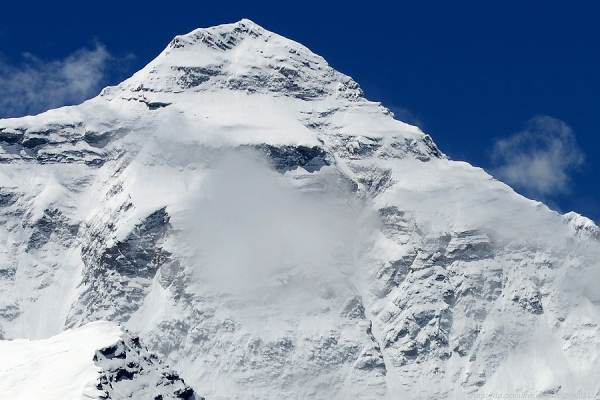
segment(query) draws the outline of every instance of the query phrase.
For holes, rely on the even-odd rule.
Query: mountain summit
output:
[[[302,45],[270,32],[249,20],[177,35],[160,55],[126,81],[77,106],[59,108],[38,115],[0,121],[0,339],[0,351],[21,356],[30,369],[0,368],[0,386],[12,393],[25,393],[18,385],[37,381],[30,374],[49,374],[57,363],[68,364],[57,373],[78,375],[77,384],[56,389],[58,398],[183,398],[231,399],[462,398],[500,394],[551,396],[584,393],[599,396],[596,367],[600,361],[599,229],[592,221],[572,213],[564,216],[521,196],[477,167],[447,158],[420,128],[398,121],[383,105],[366,99],[358,84]],[[56,347],[66,355],[54,357]]]
[[[237,23],[205,29],[199,29],[173,39],[162,53],[147,66],[119,87],[135,92],[178,92],[189,90],[231,89],[293,97],[307,100],[321,99],[327,96],[340,96],[350,98],[360,97],[362,93],[355,82],[348,77],[332,69],[323,58],[313,53],[302,45],[268,31],[248,20],[243,20]]]

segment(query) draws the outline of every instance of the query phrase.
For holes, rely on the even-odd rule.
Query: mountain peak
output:
[[[28,149],[38,157],[43,146],[53,147],[51,156],[42,155],[47,159],[66,159],[101,164],[111,146],[120,147],[119,139],[112,143],[109,139],[120,135],[108,136],[101,143],[101,150],[94,149],[77,152],[77,157],[61,143],[67,140],[74,142],[73,134],[86,143],[86,126],[96,127],[94,121],[103,126],[101,109],[114,118],[114,110],[118,110],[121,120],[138,121],[169,141],[178,141],[187,133],[205,144],[254,144],[318,146],[328,142],[331,147],[340,148],[346,158],[355,158],[364,153],[375,154],[382,158],[411,156],[424,160],[443,157],[430,138],[418,128],[393,119],[393,114],[379,103],[367,100],[354,80],[332,68],[325,59],[297,42],[266,30],[249,20],[244,19],[235,23],[200,29],[175,37],[163,51],[145,67],[117,86],[105,88],[99,96],[69,111],[53,110],[38,118],[14,121],[8,126],[0,127],[0,139],[3,134]],[[17,160],[25,156],[12,150],[0,155],[0,159]],[[56,132],[56,139],[39,138],[36,132]],[[173,134],[173,117],[183,124],[177,135]],[[67,121],[72,128],[62,129]],[[54,124],[56,117],[63,123]],[[54,125],[46,127],[51,120]]]
[[[254,22],[248,19],[242,19],[236,22],[227,24],[223,24],[206,28],[198,28],[186,34],[178,35],[169,43],[168,47],[175,48],[179,48],[197,44],[202,44],[210,48],[218,48],[222,50],[231,49],[236,43],[233,38],[241,39],[244,37],[258,37],[267,34],[273,34]]]
[[[303,45],[267,30],[247,18],[237,22],[206,28],[200,28],[183,35],[176,36],[159,56],[132,77],[118,87],[128,92],[157,93],[169,93],[190,92],[220,89],[240,90],[251,93],[268,93],[308,100],[320,99],[330,96],[340,96],[350,99],[360,99],[363,94],[357,83],[347,76],[333,69],[324,58],[314,53]]]

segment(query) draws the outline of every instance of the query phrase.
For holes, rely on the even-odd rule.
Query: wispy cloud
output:
[[[584,155],[577,144],[575,134],[571,128],[564,122],[558,119],[547,116],[539,116],[530,120],[525,130],[519,132],[509,137],[498,140],[494,145],[493,154],[493,160],[496,166],[492,172],[501,179],[530,195],[537,197],[546,198],[553,195],[569,192],[572,172],[584,162]]]
[[[109,65],[114,59],[103,44],[98,44],[93,48],[86,48],[78,50],[63,59],[51,60],[43,60],[29,53],[24,53],[21,62],[15,64],[0,60],[0,117],[13,116],[19,116],[38,113],[48,109],[70,104],[76,104],[97,94],[102,87],[108,80]]]
[[[401,106],[395,105],[390,105],[392,106],[387,106],[394,115],[395,118],[406,123],[418,126],[423,128],[423,122],[414,112],[407,108]]]

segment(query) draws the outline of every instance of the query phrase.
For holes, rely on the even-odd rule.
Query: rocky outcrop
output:
[[[158,270],[162,266],[177,262],[168,251],[162,248],[162,244],[170,228],[169,217],[164,207],[152,213],[139,223],[121,240],[109,242],[110,227],[101,225],[91,226],[84,237],[81,254],[84,265],[82,284],[83,288],[79,301],[73,305],[69,319],[69,325],[101,317],[124,322],[141,306],[150,285]],[[133,205],[129,204],[119,209],[124,212]]]
[[[100,375],[97,380],[96,389],[102,392],[101,399],[110,400],[115,400],[135,398],[146,398],[156,400],[205,400],[194,392],[177,373],[167,367],[156,355],[149,352],[141,343],[139,338],[126,334],[123,339],[113,345],[97,350],[93,360],[100,370]]]

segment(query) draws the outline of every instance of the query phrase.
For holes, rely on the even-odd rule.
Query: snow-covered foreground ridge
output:
[[[42,399],[53,400],[144,398],[183,399],[191,400],[198,399],[191,388],[184,383],[175,373],[163,366],[156,356],[150,353],[140,344],[139,339],[123,332],[116,324],[103,321],[96,321],[79,328],[70,329],[50,338],[37,340],[21,339],[0,341],[0,353],[2,357],[2,364],[0,368],[0,392],[3,399],[20,400]]]
[[[209,399],[479,398],[490,395],[599,398],[596,366],[600,363],[600,230],[592,221],[573,213],[563,216],[521,196],[480,169],[447,158],[419,128],[397,121],[385,107],[365,99],[358,85],[303,46],[244,20],[177,36],[158,57],[131,78],[81,105],[57,109],[35,116],[0,121],[0,331],[2,339],[29,338],[33,342],[2,342],[0,360],[10,351],[25,356],[30,350],[13,350],[15,343],[28,343],[50,349],[51,336],[73,335],[92,321],[106,320],[121,324],[201,395]],[[138,370],[121,376],[133,398],[150,398],[157,386],[158,372],[150,385]],[[101,368],[87,357],[64,361],[65,371],[79,367],[86,386],[94,373],[102,384]],[[100,323],[92,326],[98,339],[115,332],[115,325]],[[110,399],[124,398],[121,389],[106,394]],[[90,339],[86,353],[98,347]]]

